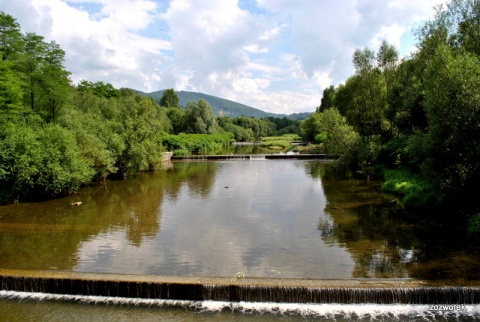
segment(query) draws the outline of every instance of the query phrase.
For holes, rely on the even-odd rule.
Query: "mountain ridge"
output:
[[[207,101],[212,108],[213,112],[216,116],[229,116],[233,118],[242,116],[260,118],[265,118],[269,117],[282,118],[284,117],[301,120],[312,114],[307,112],[303,113],[296,113],[288,115],[284,114],[279,114],[267,112],[250,106],[226,99],[198,92],[182,91],[175,91],[179,99],[179,103],[180,107],[185,107],[189,101],[194,101],[196,102],[201,99]],[[157,101],[159,101],[166,89],[161,90],[148,93],[146,93],[139,91],[135,91],[141,95],[154,98]]]

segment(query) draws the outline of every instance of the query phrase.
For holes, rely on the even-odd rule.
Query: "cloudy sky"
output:
[[[170,88],[177,90],[196,91],[232,100],[273,113],[311,112],[318,106],[324,87],[341,83],[353,73],[351,59],[354,49],[367,46],[375,50],[383,39],[397,46],[404,57],[413,51],[415,42],[412,30],[434,15],[434,7],[444,0],[169,0],[0,0],[0,10],[15,17],[25,32],[34,32],[58,43],[66,52],[66,67],[72,74],[72,82],[77,83],[82,79],[108,82],[118,88],[128,87],[147,92]]]

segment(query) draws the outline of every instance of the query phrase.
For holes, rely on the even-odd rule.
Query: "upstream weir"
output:
[[[283,160],[287,159],[306,160],[333,160],[338,159],[338,155],[318,154],[231,154],[229,155],[199,155],[177,156],[171,156],[171,160],[196,160],[200,161],[211,160],[257,160],[264,159]]]
[[[240,302],[306,303],[311,304],[419,304],[469,305],[480,304],[480,285],[451,285],[439,282],[435,283],[408,279],[369,279],[335,280],[280,279],[246,278],[231,280],[227,278],[162,276],[84,273],[56,271],[0,270],[0,291],[7,291],[88,296],[101,296],[115,298],[153,299],[187,301],[194,302],[205,301]]]

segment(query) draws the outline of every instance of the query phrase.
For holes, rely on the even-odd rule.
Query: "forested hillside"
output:
[[[286,115],[282,115],[266,112],[249,106],[225,99],[197,92],[181,91],[177,91],[176,93],[179,99],[179,106],[185,107],[189,101],[197,101],[201,99],[207,101],[212,108],[213,111],[216,116],[228,116],[233,118],[242,116],[259,118],[276,117],[289,117]],[[166,90],[161,90],[150,93],[139,93],[143,96],[148,96],[152,97],[158,101]]]
[[[480,227],[480,205],[477,185],[480,179],[480,2],[473,0],[454,0],[438,10],[435,18],[417,30],[418,50],[409,57],[400,59],[396,48],[386,42],[382,44],[377,52],[369,48],[357,49],[352,57],[356,73],[346,80],[345,84],[325,89],[321,104],[314,115],[302,123],[303,137],[321,144],[327,153],[340,153],[344,164],[365,178],[375,178],[384,180],[382,190],[403,196],[402,205],[419,211],[424,216],[453,218],[459,225],[469,220],[469,231],[478,231]]]

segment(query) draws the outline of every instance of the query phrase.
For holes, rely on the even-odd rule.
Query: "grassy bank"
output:
[[[406,169],[396,169],[394,170],[384,170],[384,182],[381,188],[383,192],[393,193],[402,196],[402,204],[407,207],[416,208],[420,208],[435,207],[438,200],[435,195],[434,189],[431,184],[418,174],[414,174]]]
[[[271,149],[287,149],[291,147],[292,142],[301,141],[301,137],[299,135],[295,134],[286,134],[282,136],[279,136],[262,137],[261,140],[260,146],[265,147]]]
[[[168,135],[164,135],[162,138],[162,143],[167,150],[174,152],[174,155],[185,155],[199,153],[204,153],[209,151],[213,151],[227,147],[235,141],[233,133],[222,133],[220,134],[190,134]]]

